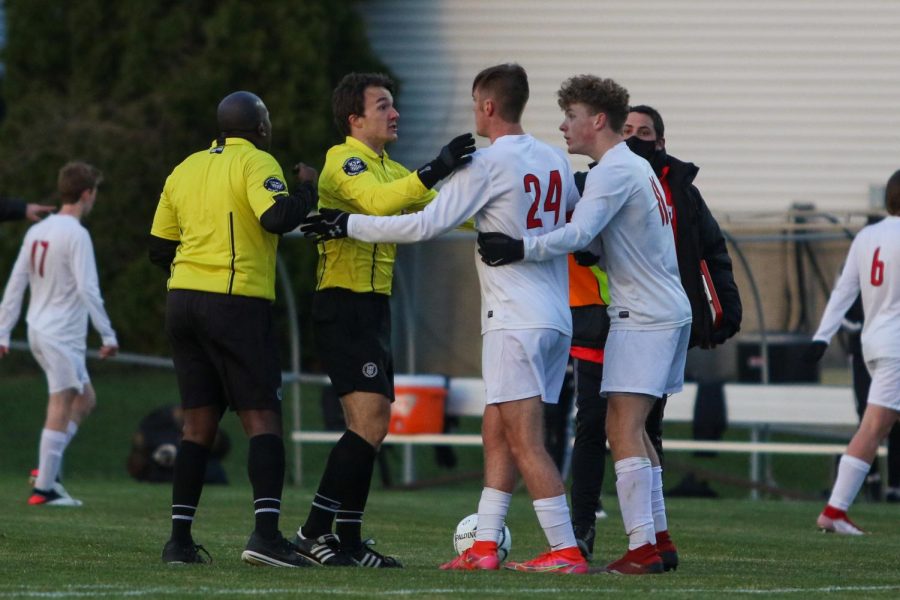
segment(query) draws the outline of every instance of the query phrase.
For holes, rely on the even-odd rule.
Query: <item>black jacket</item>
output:
[[[681,161],[674,157],[667,156],[665,165],[669,168],[666,179],[671,192],[677,226],[676,247],[682,284],[691,304],[693,319],[690,342],[690,346],[710,347],[722,343],[739,331],[742,318],[742,303],[733,275],[732,262],[727,250],[725,239],[718,225],[693,182],[699,170],[694,164]],[[706,260],[723,312],[722,322],[717,330],[713,331],[712,318],[707,303],[699,267],[701,258]]]

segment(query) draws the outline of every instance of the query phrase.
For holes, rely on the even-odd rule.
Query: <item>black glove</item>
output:
[[[575,261],[579,266],[586,267],[590,267],[596,265],[599,261],[599,256],[596,255],[588,251],[581,250],[572,253]]]
[[[719,328],[713,331],[710,336],[710,340],[712,344],[712,347],[722,344],[736,334],[740,327],[738,327],[729,322],[726,322],[721,324]]]
[[[524,258],[524,245],[522,240],[513,238],[502,233],[496,232],[480,232],[477,237],[478,246],[479,246],[478,252],[481,256],[481,261],[490,266],[501,266],[520,261]]]
[[[350,214],[336,209],[330,209],[324,208],[319,210],[318,214],[307,217],[300,229],[304,236],[310,238],[314,238],[318,241],[322,241],[347,237],[347,231],[348,221]]]
[[[422,183],[429,189],[433,188],[436,183],[447,176],[459,167],[471,161],[471,155],[475,150],[475,140],[471,133],[466,133],[455,138],[442,148],[439,154],[434,160],[419,168],[417,173]]]
[[[826,342],[820,341],[812,341],[804,350],[802,356],[803,362],[816,363],[821,360],[827,349],[828,345]]]

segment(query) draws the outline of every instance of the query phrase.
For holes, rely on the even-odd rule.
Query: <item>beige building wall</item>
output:
[[[608,2],[593,0],[372,0],[359,5],[367,21],[372,45],[399,78],[400,141],[388,151],[412,169],[430,159],[446,140],[472,128],[470,83],[477,70],[498,62],[517,61],[529,71],[532,95],[523,122],[530,134],[563,148],[555,93],[564,77],[585,72],[614,78],[630,90],[632,102],[654,105],[664,115],[668,151],[701,167],[697,183],[712,210],[719,215],[744,210],[784,211],[797,202],[814,203],[819,210],[864,210],[870,207],[870,186],[880,186],[900,164],[900,3],[877,0],[804,0],[743,2],[736,0],[647,0],[640,2]],[[473,264],[474,239],[462,237],[402,249],[398,267],[410,282],[411,302],[398,304],[395,342],[400,370],[407,368],[412,355],[415,369],[460,375],[479,373],[480,353],[478,286]],[[780,332],[816,326],[826,296],[809,272],[805,280],[810,304],[803,310],[792,243],[740,243],[759,285],[766,329]],[[848,244],[838,241],[813,245],[830,287]],[[758,331],[759,323],[745,268],[736,262],[736,274],[745,300],[745,332]],[[403,321],[414,324],[415,352],[404,351]],[[573,167],[583,170],[588,159],[572,157]]]

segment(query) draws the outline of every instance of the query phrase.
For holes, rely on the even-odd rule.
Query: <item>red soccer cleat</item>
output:
[[[679,559],[677,550],[671,539],[667,530],[656,533],[656,549],[662,560],[664,571],[676,570],[679,564]]]
[[[664,568],[663,561],[658,552],[655,545],[647,543],[634,550],[630,550],[621,558],[606,566],[606,571],[610,573],[625,575],[659,574],[664,572]]]
[[[852,522],[847,515],[846,511],[840,510],[829,505],[827,505],[817,519],[817,526],[824,532],[836,533],[846,535],[864,535],[865,531]]]
[[[469,548],[465,552],[449,562],[440,565],[440,570],[498,570],[500,562],[496,552],[492,554],[478,554],[473,551],[473,548]]]
[[[572,547],[545,553],[531,560],[522,562],[507,562],[504,568],[523,572],[548,572],[562,574],[586,574],[588,570],[588,563],[581,554],[576,545]]]

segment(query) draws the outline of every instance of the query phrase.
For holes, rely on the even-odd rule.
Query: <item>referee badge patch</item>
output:
[[[278,178],[273,176],[268,178],[264,181],[263,185],[265,189],[271,192],[282,192],[286,190],[286,184]]]
[[[357,157],[350,157],[343,164],[343,171],[349,176],[355,176],[367,170],[367,165],[363,160]]]
[[[372,362],[368,362],[363,365],[362,369],[362,373],[365,377],[370,378],[374,378],[378,373],[378,368],[376,364]]]

